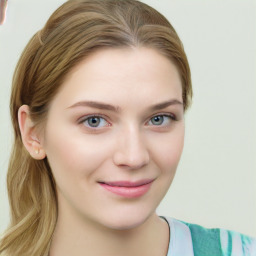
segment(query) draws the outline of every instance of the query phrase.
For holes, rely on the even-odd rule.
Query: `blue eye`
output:
[[[152,117],[149,122],[149,125],[160,126],[164,125],[168,125],[172,120],[176,120],[175,119],[173,116],[169,115],[157,115],[153,117]]]
[[[99,116],[93,116],[89,117],[85,119],[84,119],[82,123],[86,126],[90,127],[91,128],[99,128],[103,127],[108,126],[108,122],[103,118]]]

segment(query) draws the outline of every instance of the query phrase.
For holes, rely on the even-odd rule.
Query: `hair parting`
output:
[[[65,78],[76,65],[95,51],[104,48],[118,48],[147,47],[155,49],[172,61],[178,69],[182,84],[184,111],[188,108],[191,102],[192,90],[190,70],[187,58],[181,42],[173,27],[163,15],[144,3],[134,0],[69,0],[56,10],[49,19],[44,27],[31,38],[23,52],[17,64],[13,79],[10,103],[10,109],[14,133],[14,142],[8,169],[7,184],[10,205],[11,221],[9,227],[0,242],[0,256],[23,256],[27,255],[40,256],[47,255],[56,223],[58,212],[55,184],[47,158],[38,161],[32,158],[23,145],[19,128],[17,112],[24,103],[29,106],[31,118],[36,128],[42,129],[47,118],[47,114],[51,101],[58,92]]]

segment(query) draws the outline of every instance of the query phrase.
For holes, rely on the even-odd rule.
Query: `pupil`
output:
[[[89,119],[89,124],[94,127],[97,127],[99,123],[99,118],[95,117]]]
[[[153,117],[153,121],[152,119],[153,124],[158,125],[162,124],[163,120],[163,117],[161,116],[157,116]]]

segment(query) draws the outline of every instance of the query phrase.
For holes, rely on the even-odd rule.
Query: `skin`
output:
[[[0,25],[4,24],[6,16],[7,2],[9,0],[0,0]]]
[[[166,255],[169,241],[169,229],[167,223],[158,217],[155,212],[173,180],[183,147],[184,137],[184,126],[181,81],[176,67],[165,57],[155,50],[146,48],[132,48],[127,49],[106,49],[95,52],[72,70],[64,82],[60,90],[51,103],[46,125],[43,134],[37,134],[29,117],[29,106],[22,106],[19,111],[19,121],[24,144],[32,156],[37,159],[42,159],[47,156],[57,185],[57,190],[59,214],[56,228],[53,238],[50,251],[50,256],[69,255],[85,255],[86,251],[93,255],[124,255]],[[108,191],[99,185],[98,181],[118,181],[122,180],[137,181],[144,179],[154,179],[148,193],[136,198],[125,198]],[[85,106],[84,101],[99,102],[113,106],[116,110],[102,109],[91,106]],[[170,101],[171,105],[152,110],[152,106]],[[102,117],[94,119],[98,127],[91,127],[92,119],[88,119],[92,115]]]

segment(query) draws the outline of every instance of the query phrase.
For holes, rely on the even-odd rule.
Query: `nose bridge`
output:
[[[117,139],[117,142],[116,151],[114,155],[114,159],[116,164],[119,165],[126,166],[132,169],[135,169],[140,168],[147,164],[149,160],[149,154],[146,143],[145,139],[142,132],[139,127],[134,124],[130,123],[120,130],[120,133]]]

